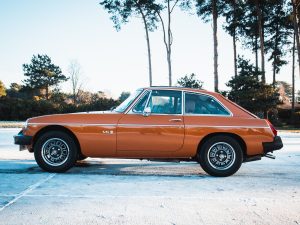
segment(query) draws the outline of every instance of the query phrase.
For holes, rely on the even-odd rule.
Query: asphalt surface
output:
[[[88,159],[79,163],[67,173],[61,174],[53,174],[42,171],[35,162],[32,154],[25,151],[19,152],[16,146],[11,143],[12,134],[16,133],[17,129],[0,129],[0,224],[135,224],[139,225],[150,224],[213,224],[300,224],[300,134],[282,133],[284,148],[280,151],[275,152],[276,160],[264,158],[263,160],[243,164],[239,172],[228,178],[217,178],[209,176],[195,163],[171,163],[134,160],[104,159]]]

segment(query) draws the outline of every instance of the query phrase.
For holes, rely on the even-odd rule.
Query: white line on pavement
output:
[[[214,196],[210,197],[204,196],[199,195],[199,196],[195,195],[189,196],[183,195],[178,197],[177,195],[139,195],[135,196],[127,195],[77,195],[57,194],[26,194],[25,197],[42,198],[46,197],[49,198],[58,198],[56,197],[63,198],[93,198],[97,199],[97,198],[101,199],[108,198],[115,198],[113,199],[121,198],[132,199],[147,198],[151,199],[155,198],[160,199],[197,199],[216,200],[223,200],[221,201],[228,200],[232,200],[232,197],[223,197],[220,199],[219,195],[214,197]],[[254,198],[259,199],[273,200],[273,199],[269,197],[263,197],[257,196]],[[296,202],[300,201],[300,196],[296,196],[294,200]],[[245,199],[249,199],[247,198],[239,198],[236,200]]]
[[[34,184],[30,186],[22,192],[15,196],[15,198],[14,198],[6,204],[0,208],[0,212],[2,211],[9,206],[16,202],[21,198],[26,195],[30,192],[37,188],[39,186],[51,179],[57,174],[50,174],[50,175]]]

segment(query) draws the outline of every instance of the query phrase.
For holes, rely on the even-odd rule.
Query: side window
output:
[[[185,114],[203,114],[222,115],[230,115],[230,113],[218,102],[212,97],[207,95],[186,93],[185,96]]]
[[[180,91],[160,90],[153,90],[149,101],[148,106],[151,107],[151,113],[154,114],[181,114],[182,112],[182,92]]]
[[[148,91],[147,90],[146,94],[143,95],[139,100],[137,104],[133,107],[132,112],[137,113],[143,113],[144,109],[148,99],[150,92]]]

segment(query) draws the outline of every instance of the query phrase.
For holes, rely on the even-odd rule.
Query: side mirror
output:
[[[151,108],[150,107],[146,107],[143,112],[143,116],[147,117],[148,116],[151,114]]]

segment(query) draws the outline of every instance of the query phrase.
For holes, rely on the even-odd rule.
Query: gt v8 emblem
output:
[[[111,134],[115,133],[111,130],[105,130],[101,132],[104,134]]]

